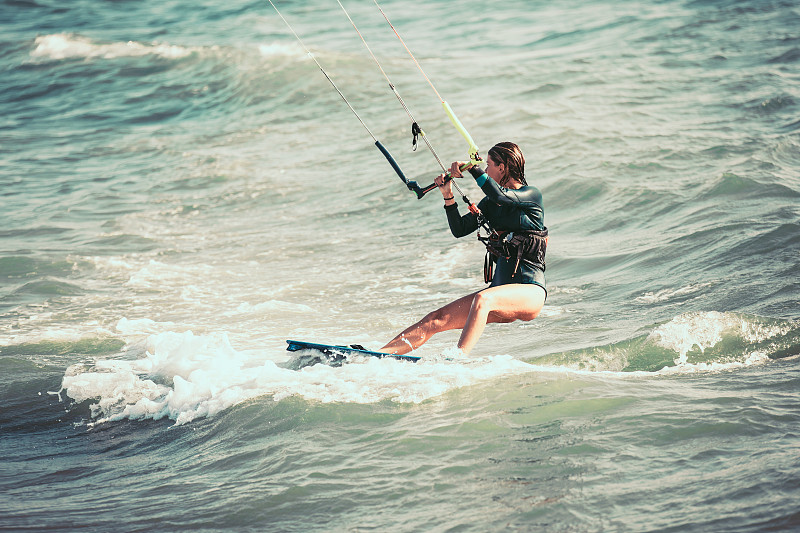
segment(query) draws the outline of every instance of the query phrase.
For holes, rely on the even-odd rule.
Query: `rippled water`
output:
[[[483,150],[504,139],[517,142],[526,154],[528,180],[543,190],[548,228],[548,303],[535,322],[489,326],[468,360],[447,358],[458,333],[440,334],[420,350],[421,363],[361,359],[341,367],[287,368],[286,338],[377,347],[432,309],[482,286],[482,247],[472,238],[453,240],[436,194],[418,200],[401,184],[368,135],[267,2],[59,3],[39,0],[3,2],[0,44],[0,480],[0,529],[349,531],[353,530],[750,531],[797,529],[798,403],[800,228],[800,9],[792,2],[509,2],[497,6],[471,2],[380,3],[435,85]],[[408,119],[336,1],[275,3],[365,122],[411,178],[428,185],[439,167],[424,147],[412,152]],[[437,151],[447,161],[464,158],[466,145],[373,2],[343,2]],[[462,187],[477,201],[481,192],[466,180]]]

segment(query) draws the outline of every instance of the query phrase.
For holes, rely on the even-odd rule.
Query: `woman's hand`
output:
[[[462,178],[463,176],[461,172],[461,167],[466,166],[464,165],[469,165],[469,162],[461,161],[456,161],[451,164],[450,172],[450,176],[454,178]]]
[[[445,200],[452,199],[453,197],[451,182],[450,177],[446,174],[439,174],[434,180],[434,182],[438,187],[442,195]]]

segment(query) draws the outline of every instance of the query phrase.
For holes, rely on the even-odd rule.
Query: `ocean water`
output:
[[[416,352],[423,361],[355,360],[339,368],[317,365],[293,371],[285,339],[361,344],[374,349],[437,306],[482,287],[482,246],[472,237],[455,240],[449,233],[438,192],[419,200],[405,189],[363,128],[266,0],[128,2],[3,0],[0,9],[0,531],[792,531],[800,528],[800,365],[800,6],[794,1],[665,0],[649,2],[429,1],[380,3],[441,94],[483,150],[504,139],[519,143],[526,156],[528,181],[542,189],[550,234],[547,304],[533,322],[489,326],[468,359],[449,357],[459,333],[442,333]],[[412,151],[409,119],[335,0],[275,3],[363,120],[411,178],[428,185],[440,169],[425,147]],[[466,143],[372,1],[342,2],[444,161],[466,158]],[[464,179],[464,191],[478,201],[478,187]]]

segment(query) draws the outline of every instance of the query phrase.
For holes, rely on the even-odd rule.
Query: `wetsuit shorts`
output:
[[[534,284],[543,288],[547,294],[545,274],[541,269],[536,267],[524,260],[521,261],[516,274],[512,276],[514,265],[512,261],[503,257],[499,257],[495,266],[494,273],[490,287],[515,283],[524,284]]]

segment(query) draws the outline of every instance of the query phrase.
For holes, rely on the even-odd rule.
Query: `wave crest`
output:
[[[177,424],[184,424],[197,418],[214,415],[227,408],[256,397],[266,396],[277,402],[293,395],[318,402],[373,403],[386,400],[402,403],[418,403],[451,390],[503,375],[529,372],[532,366],[507,356],[499,356],[457,361],[438,358],[414,364],[388,359],[366,358],[338,368],[317,365],[296,371],[266,359],[266,354],[237,352],[224,335],[195,335],[190,331],[182,333],[167,332],[149,336],[144,357],[133,360],[98,360],[92,365],[74,365],[66,370],[60,391],[79,404],[88,401],[95,423],[126,419],[172,419]]]
[[[152,55],[168,59],[179,59],[190,55],[200,49],[195,47],[186,47],[161,43],[141,43],[134,41],[107,43],[97,43],[85,37],[64,33],[36,37],[33,49],[30,54],[33,58],[43,58],[59,60],[73,58],[96,58],[111,59],[123,57],[135,57]]]
[[[796,322],[734,313],[712,312],[682,313],[666,323],[655,326],[649,333],[616,343],[544,356],[536,360],[536,364],[547,364],[576,370],[593,371],[634,372],[638,371],[667,373],[726,370],[762,363],[770,359],[777,359],[800,354],[800,325]]]

